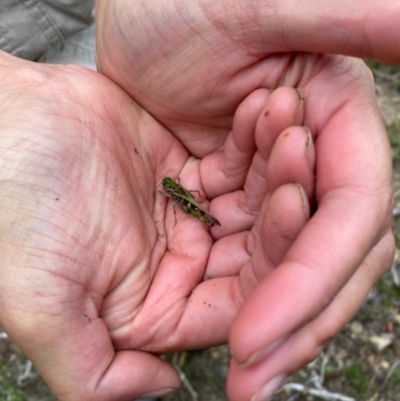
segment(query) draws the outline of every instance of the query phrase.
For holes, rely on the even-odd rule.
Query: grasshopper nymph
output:
[[[173,200],[174,204],[178,205],[182,211],[190,215],[199,220],[208,226],[221,225],[219,221],[202,207],[193,196],[190,192],[200,192],[198,191],[190,191],[181,186],[179,182],[177,183],[168,177],[163,177],[162,183],[164,191],[164,195],[169,197]]]

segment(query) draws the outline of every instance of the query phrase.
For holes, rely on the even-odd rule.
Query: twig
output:
[[[381,391],[382,391],[384,387],[388,382],[396,369],[400,366],[400,358],[397,358],[392,365],[387,374],[385,378],[377,391],[374,395],[373,397],[378,396]]]
[[[317,389],[322,389],[323,391],[323,385],[325,378],[325,373],[326,367],[328,363],[328,358],[324,352],[321,352],[319,359],[321,359],[321,364],[318,375],[315,371],[313,378],[312,378],[314,385]]]
[[[400,278],[397,269],[397,264],[395,261],[392,265],[390,270],[392,277],[394,283],[397,287],[400,286]]]
[[[18,376],[17,381],[17,383],[19,387],[23,387],[26,383],[25,382],[30,379],[35,378],[39,375],[37,373],[32,371],[33,370],[33,366],[32,361],[28,360],[25,365],[21,365],[19,369],[23,372]]]
[[[332,401],[356,401],[356,399],[342,395],[342,394],[330,392],[324,389],[317,389],[309,388],[304,385],[297,383],[286,383],[282,388],[283,391],[295,391],[303,394],[304,395],[309,395],[321,398],[325,400]]]
[[[177,363],[173,363],[174,368],[176,369],[179,375],[181,381],[183,385],[189,393],[191,397],[192,401],[198,401],[199,399],[199,397],[197,393],[194,389],[190,382],[187,378],[185,374],[181,369]]]
[[[373,73],[377,76],[388,81],[395,82],[397,82],[399,78],[399,72],[393,73],[391,74],[380,71],[376,69],[373,69]]]

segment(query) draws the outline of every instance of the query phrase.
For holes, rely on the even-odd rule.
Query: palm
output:
[[[240,103],[249,93],[261,87],[273,89],[283,85],[299,87],[307,102],[307,108],[316,112],[307,114],[303,123],[319,134],[335,118],[346,118],[344,124],[350,124],[343,111],[338,114],[337,109],[344,104],[351,108],[350,103],[358,88],[349,89],[353,77],[344,74],[351,68],[360,68],[339,57],[301,53],[283,52],[285,39],[276,34],[267,44],[261,39],[265,33],[255,27],[255,14],[260,12],[257,5],[244,4],[243,14],[235,14],[235,1],[224,8],[218,1],[192,2],[190,8],[183,3],[166,1],[162,2],[140,1],[133,4],[124,0],[99,3],[98,62],[100,71],[119,84],[147,110],[170,129],[193,154],[202,156],[223,145],[225,135],[229,132],[235,110]],[[358,97],[353,107],[360,107]],[[369,78],[364,75],[363,79],[367,82]],[[275,23],[275,19],[271,18],[271,24]]]
[[[10,334],[35,362],[54,389],[66,387],[61,383],[73,380],[78,395],[87,382],[80,384],[81,377],[89,374],[93,383],[104,375],[105,370],[115,357],[110,339],[117,349],[126,348],[127,340],[135,333],[128,333],[130,326],[143,333],[137,348],[149,345],[156,324],[162,326],[153,348],[166,348],[167,337],[172,335],[185,308],[185,298],[201,279],[205,261],[188,265],[189,269],[171,269],[176,260],[165,256],[166,247],[174,248],[162,232],[164,220],[163,207],[155,204],[155,188],[163,176],[181,170],[188,154],[170,134],[113,84],[96,74],[84,70],[32,65],[28,67],[37,74],[38,79],[33,81],[22,73],[17,81],[24,89],[27,83],[30,89],[24,91],[24,101],[3,119],[2,137],[6,163],[2,170],[3,178],[16,171],[24,172],[2,186],[2,196],[5,201],[14,193],[17,200],[2,217],[2,225],[8,228],[8,234],[3,240],[4,251],[14,248],[19,250],[8,263],[13,269],[2,269],[2,284],[10,307],[2,323]],[[205,243],[206,253],[211,244],[209,233],[201,227],[194,227],[191,234],[179,239],[176,255],[190,250],[189,238]],[[74,352],[68,355],[63,375],[51,376],[56,353],[60,355],[73,348]],[[5,58],[5,65],[15,72],[25,64],[11,58]],[[4,90],[13,99],[20,89],[11,82]],[[168,292],[165,286],[171,283],[184,291]],[[171,318],[160,323],[160,314],[167,310]],[[21,322],[30,321],[32,326],[30,330],[21,330]],[[176,228],[185,233],[185,228],[178,224]],[[144,311],[147,319],[141,319]],[[154,303],[161,297],[163,302]],[[200,248],[194,252],[205,252]],[[95,350],[89,344],[96,344]]]

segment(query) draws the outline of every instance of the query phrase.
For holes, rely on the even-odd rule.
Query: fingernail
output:
[[[300,100],[303,101],[304,99],[304,98],[301,92],[298,88],[294,88]]]
[[[306,150],[305,154],[307,163],[311,171],[313,172],[315,167],[315,151],[313,138],[311,132],[309,128],[305,126],[303,126],[304,131],[305,129],[306,135],[306,142],[305,144]]]
[[[308,149],[312,147],[313,143],[313,138],[311,132],[308,127],[304,126],[303,127],[303,128],[306,132],[307,136],[306,143],[306,148]]]
[[[286,381],[288,377],[284,374],[280,374],[269,381],[265,384],[252,396],[251,401],[267,401],[271,395],[277,391]]]
[[[299,103],[298,108],[302,103],[302,101],[303,103],[305,99],[298,88],[294,88],[299,99]]]
[[[160,398],[168,395],[178,390],[179,389],[169,388],[165,388],[163,389],[158,390],[145,394],[141,395],[139,398],[149,399]]]
[[[263,349],[257,351],[252,354],[244,363],[238,365],[241,366],[239,367],[245,368],[255,364],[266,358],[286,340],[287,336],[285,336],[278,339],[273,342],[267,347]]]
[[[298,183],[296,183],[297,189],[298,189],[301,200],[302,210],[306,220],[308,220],[310,215],[310,208],[308,200],[307,195],[303,187]]]

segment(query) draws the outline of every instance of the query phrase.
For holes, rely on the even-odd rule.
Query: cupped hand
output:
[[[326,53],[349,54],[395,62],[400,62],[395,25],[400,13],[398,4],[388,0],[376,7],[375,2],[328,2],[252,1],[136,1],[98,1],[97,15],[98,31],[98,69],[121,86],[179,139],[192,154],[201,157],[223,148],[236,108],[247,95],[258,88],[276,88],[284,85],[298,88],[305,99],[304,116],[296,124],[308,126],[314,138],[316,150],[316,212],[277,268],[271,271],[250,296],[234,324],[230,338],[233,359],[228,381],[228,391],[232,400],[264,399],[283,383],[287,376],[315,357],[325,343],[345,325],[358,309],[371,287],[389,267],[393,256],[394,246],[390,227],[392,199],[390,150],[375,98],[373,80],[363,61]],[[267,142],[265,126],[268,120],[260,116],[255,129],[258,150],[267,161],[271,147]],[[218,181],[206,193],[215,198],[231,187]],[[248,208],[242,207],[231,219],[240,222],[247,219]],[[223,171],[227,183],[234,181],[231,175]],[[267,108],[264,112],[273,118],[275,110]],[[240,232],[241,226],[239,222],[230,233]],[[265,169],[259,169],[259,176],[266,175]]]
[[[243,101],[236,113],[233,129],[226,138],[223,151],[213,153],[199,160],[192,156],[178,140],[116,85],[100,74],[78,67],[35,64],[0,53],[0,145],[3,153],[0,158],[1,202],[0,324],[17,344],[33,361],[60,400],[129,401],[137,396],[157,397],[179,387],[177,373],[157,355],[168,352],[216,345],[227,341],[230,328],[245,298],[280,261],[309,217],[308,198],[313,191],[314,145],[307,130],[296,126],[303,115],[303,102],[296,91],[286,87],[272,93],[264,89],[256,91]],[[208,197],[210,211],[221,221],[221,227],[210,228],[172,205],[171,200],[163,195],[160,183],[165,176],[177,179],[202,202]],[[269,149],[269,161],[257,149]],[[268,132],[258,129],[261,120]],[[227,171],[233,173],[230,180],[225,179]]]

